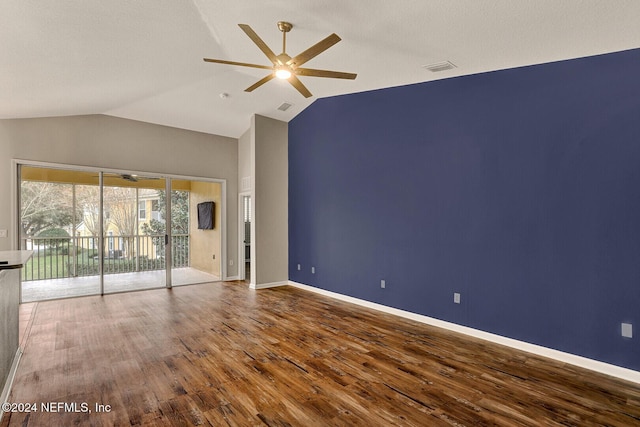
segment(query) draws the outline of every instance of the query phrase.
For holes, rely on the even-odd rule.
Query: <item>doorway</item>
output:
[[[239,258],[241,262],[239,268],[240,279],[251,282],[251,261],[252,263],[251,255],[252,233],[251,235],[252,213],[252,198],[250,193],[239,193],[240,233],[240,256]]]

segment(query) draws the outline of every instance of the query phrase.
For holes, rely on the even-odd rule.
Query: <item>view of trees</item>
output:
[[[78,185],[76,188],[76,193],[77,203],[82,212],[81,218],[87,231],[94,237],[98,237],[100,233],[100,206],[99,202],[100,194],[99,187],[94,185]]]
[[[21,187],[21,215],[22,235],[26,237],[37,237],[44,230],[55,228],[62,229],[70,229],[82,222],[92,236],[99,236],[99,200],[100,194],[98,186],[84,185],[76,185],[76,211],[74,216],[73,207],[73,185],[47,182],[23,181]],[[119,187],[104,187],[104,211],[109,214],[105,218],[105,229],[111,221],[117,228],[121,235],[136,235],[137,218],[136,189]],[[188,229],[188,193],[186,193],[186,213],[182,212],[177,222],[179,229]],[[180,201],[185,195],[177,197],[178,206],[181,206]],[[181,224],[187,219],[187,228]]]
[[[69,233],[65,230],[60,228],[48,228],[38,233],[38,238],[47,238],[51,240],[46,240],[48,249],[59,249],[67,247],[70,242],[70,237]]]
[[[189,193],[186,191],[171,191],[171,205],[172,219],[171,230],[173,235],[182,234],[189,234]],[[154,244],[158,253],[164,256],[164,236],[166,233],[166,192],[163,190],[158,190],[159,201],[158,204],[161,220],[151,219],[149,223],[142,224],[142,230],[145,235],[156,236],[162,237],[153,237]],[[188,259],[188,241],[180,240],[174,247],[174,256],[179,258]]]
[[[23,180],[21,184],[21,216],[22,234],[23,239],[32,239],[29,245],[42,251],[41,256],[57,258],[73,253],[94,270],[97,251],[97,237],[101,235],[100,224],[100,188],[96,185],[55,183]],[[105,186],[102,191],[104,215],[103,219],[104,233],[110,236],[104,241],[110,252],[105,255],[120,263],[126,262],[133,263],[136,258],[147,268],[152,265],[163,266],[165,253],[164,236],[166,232],[166,213],[165,191],[127,187]],[[173,262],[189,263],[189,191],[172,191],[172,233],[177,236],[173,241]],[[139,234],[145,235],[148,242],[155,250],[150,252],[146,249],[142,249]],[[76,263],[73,270],[83,268],[84,264]]]
[[[137,228],[137,216],[136,189],[132,188],[114,187],[104,187],[103,193],[105,217],[108,212],[108,218],[105,218],[105,230],[110,222],[116,226],[126,246],[126,253],[134,254],[135,241],[134,236],[138,235]]]
[[[21,212],[21,222],[24,236],[35,237],[42,231],[51,228],[70,228],[74,222],[72,185],[46,182],[23,181],[21,188],[22,207]],[[123,235],[136,235],[137,211],[135,189],[119,187],[104,187],[104,210],[109,214],[105,219],[105,224],[111,221]],[[75,223],[84,222],[84,226],[95,236],[99,236],[99,190],[98,186],[76,185],[76,202]],[[185,191],[172,191],[172,234],[188,234],[189,220],[189,194]],[[158,190],[158,208],[162,220],[151,219],[150,224],[143,224],[143,231],[148,235],[165,234],[166,207],[164,190]]]
[[[21,197],[22,201],[21,218],[22,236],[34,237],[44,230],[52,228],[64,228],[72,224],[74,215],[72,200],[72,186],[68,184],[60,184],[56,183],[23,181],[21,187]]]
[[[189,193],[185,191],[171,191],[172,226],[171,230],[173,234],[189,234]],[[152,219],[149,224],[143,224],[142,228],[144,233],[148,235],[166,234],[166,199],[164,190],[158,190],[159,201],[158,204],[158,209],[160,213],[161,220]]]

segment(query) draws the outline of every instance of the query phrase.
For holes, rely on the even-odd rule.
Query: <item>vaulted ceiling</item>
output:
[[[556,0],[521,1],[505,0],[403,0],[396,2],[381,0],[262,0],[179,0],[69,0],[63,1],[3,0],[0,18],[0,118],[15,118],[94,114],[103,114],[238,138],[248,127],[252,113],[288,121],[318,98],[630,49],[640,47],[640,1]],[[203,57],[270,65],[268,60],[236,24],[248,23],[276,53],[280,53],[282,41],[276,23],[284,19],[295,25],[287,39],[287,52],[293,56],[334,32],[343,40],[307,63],[306,67],[358,73],[356,81],[300,77],[314,96],[306,99],[285,81],[273,80],[249,94],[243,90],[264,76],[265,70],[206,63]],[[445,61],[450,61],[458,68],[433,74],[422,66]],[[285,112],[276,110],[284,101],[294,105]]]

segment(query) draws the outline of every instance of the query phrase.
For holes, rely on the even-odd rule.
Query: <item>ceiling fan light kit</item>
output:
[[[286,67],[285,66],[281,66],[276,68],[275,74],[277,78],[282,79],[286,79],[290,78],[292,74],[290,70]]]
[[[354,80],[358,74],[306,68],[299,67],[326,50],[342,39],[334,33],[292,58],[286,52],[286,34],[294,27],[290,22],[281,21],[276,24],[283,35],[282,52],[279,56],[274,53],[248,24],[237,24],[267,57],[272,62],[271,66],[238,62],[216,59],[204,58],[204,61],[209,62],[271,70],[271,73],[244,90],[249,93],[276,77],[287,81],[306,98],[311,97],[311,93],[297,76],[303,76],[346,79]]]

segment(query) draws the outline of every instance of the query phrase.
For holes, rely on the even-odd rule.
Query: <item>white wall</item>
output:
[[[16,159],[125,170],[196,177],[226,179],[227,185],[227,276],[237,276],[237,244],[238,140],[230,138],[101,115],[64,117],[0,120],[0,229],[9,229],[9,238],[0,238],[0,250],[15,249],[17,241],[15,219],[17,215],[12,215],[15,180],[12,176],[12,159]],[[233,266],[229,266],[229,260],[234,260]]]
[[[252,163],[252,149],[254,146],[252,142],[254,140],[253,135],[253,128],[251,128],[239,138],[238,147],[238,158],[239,162],[238,167],[238,179],[240,192],[245,192],[253,189],[251,181],[250,182],[250,189],[242,188],[242,178],[251,178],[253,173],[254,166]]]
[[[254,165],[252,162],[255,157],[255,151],[253,121],[252,126],[238,139],[238,183],[240,194],[247,195],[253,200],[254,172]],[[251,273],[245,276],[244,278],[251,281],[252,285],[255,285],[255,265],[251,262]],[[238,262],[242,264],[242,268],[246,268],[246,263],[241,263],[241,259],[245,259],[245,251],[244,244],[240,243],[242,247]],[[238,239],[241,243],[244,239],[244,229],[239,234]],[[240,270],[238,274],[243,274]],[[249,253],[249,257],[253,256]],[[248,232],[253,234],[253,231]]]
[[[251,257],[252,261],[251,267],[252,282],[256,287],[281,283],[288,281],[288,127],[287,123],[261,116],[255,115],[252,120],[252,128],[253,134],[251,152],[254,169],[252,175],[253,200],[252,207],[253,212]]]

